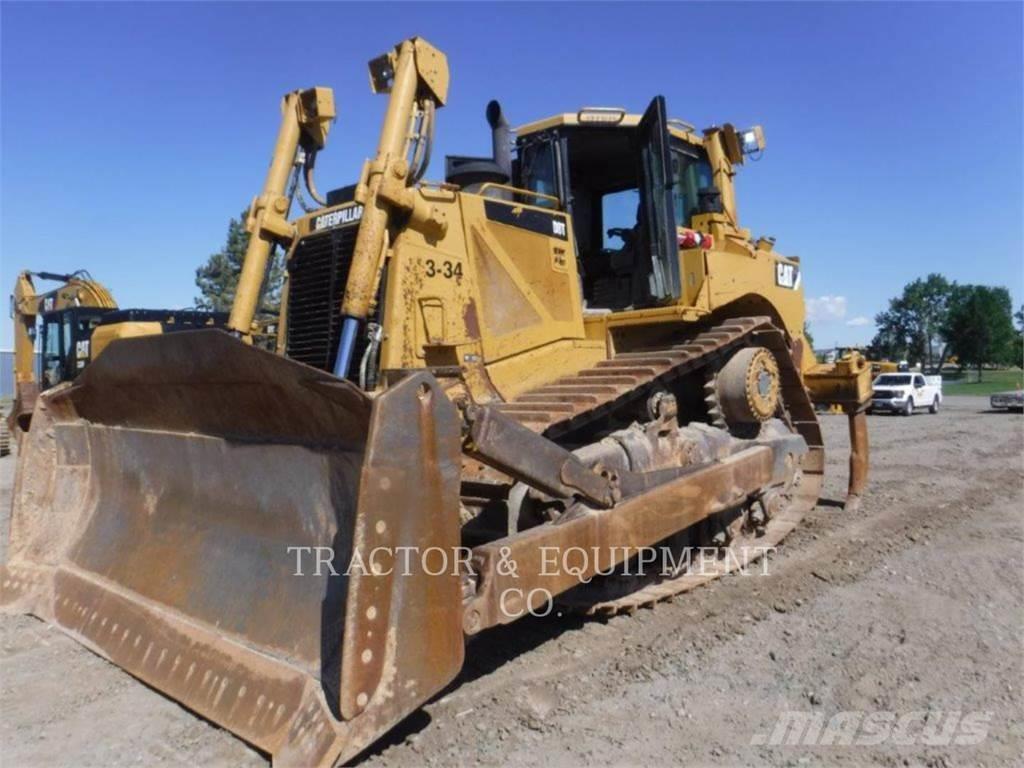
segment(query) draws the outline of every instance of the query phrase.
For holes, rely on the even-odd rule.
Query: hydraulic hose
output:
[[[310,196],[319,206],[323,207],[327,205],[326,199],[320,196],[315,184],[313,176],[317,154],[316,149],[307,154],[304,166],[304,179],[307,190]]]

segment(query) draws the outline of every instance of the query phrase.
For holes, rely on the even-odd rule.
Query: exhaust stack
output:
[[[492,131],[492,152],[493,160],[511,180],[512,174],[512,151],[513,131],[502,111],[500,103],[496,100],[491,100],[486,107],[486,117]]]

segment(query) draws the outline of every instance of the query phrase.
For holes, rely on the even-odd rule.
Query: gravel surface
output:
[[[1021,765],[1024,761],[1022,646],[1024,639],[1024,417],[990,412],[984,398],[950,397],[940,415],[870,416],[872,482],[860,513],[846,518],[841,508],[848,450],[844,417],[823,415],[830,467],[822,501],[770,560],[767,575],[733,576],[650,610],[606,621],[534,620],[491,631],[470,644],[464,676],[443,695],[415,714],[358,761],[374,768],[429,765],[811,765]],[[173,765],[266,766],[265,757],[130,677],[37,619],[0,615],[0,761],[6,766]],[[854,719],[853,744],[798,743],[769,746],[780,714],[792,710],[833,723],[838,712]],[[864,714],[907,723],[901,738],[864,739]],[[0,527],[6,536],[12,459],[0,459]],[[949,743],[942,733],[965,736],[968,714],[982,725],[973,744]]]

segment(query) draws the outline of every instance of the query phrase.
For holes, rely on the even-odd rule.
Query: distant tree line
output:
[[[869,355],[875,359],[919,361],[926,370],[939,370],[950,358],[955,357],[959,366],[977,368],[980,378],[982,367],[989,365],[1021,365],[1024,358],[1024,305],[1014,314],[1009,292],[1005,287],[956,283],[934,273],[907,284],[900,295],[889,300],[889,308],[875,316],[877,332],[869,347]],[[1014,327],[1015,317],[1019,327]]]

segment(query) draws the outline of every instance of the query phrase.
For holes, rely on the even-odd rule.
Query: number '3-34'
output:
[[[447,279],[460,278],[463,276],[462,264],[458,262],[454,263],[446,260],[440,266],[431,258],[426,261],[426,276],[429,277],[441,276]]]

